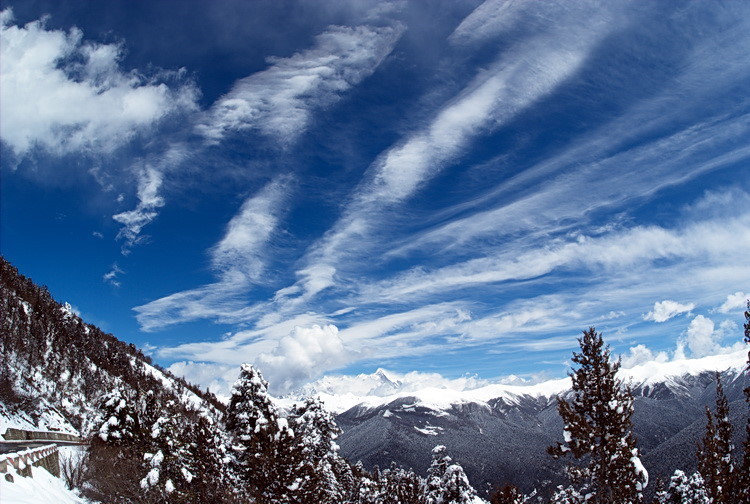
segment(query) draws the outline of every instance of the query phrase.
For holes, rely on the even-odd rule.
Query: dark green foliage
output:
[[[322,504],[341,502],[344,498],[345,489],[342,480],[348,480],[346,465],[340,458],[335,440],[341,431],[336,424],[332,414],[326,410],[319,399],[309,398],[292,410],[289,421],[294,433],[294,451],[301,462],[296,469],[300,482],[295,494],[299,502],[318,502]]]
[[[640,465],[636,443],[632,430],[633,397],[616,376],[620,362],[610,362],[610,350],[604,343],[600,334],[592,327],[579,338],[581,352],[573,355],[573,362],[580,367],[571,375],[573,397],[569,402],[559,397],[558,410],[564,422],[565,442],[549,448],[548,452],[555,458],[571,455],[583,464],[570,465],[568,470],[573,486],[583,494],[591,494],[591,504],[632,503],[641,502],[641,493],[647,482],[647,476]]]
[[[717,372],[716,379],[717,384],[716,395],[716,409],[715,413],[706,407],[707,421],[705,435],[697,450],[698,469],[705,482],[707,491],[714,504],[727,504],[734,503],[733,491],[734,470],[732,458],[732,426],[728,419],[729,413],[728,401],[724,393],[719,374]]]
[[[705,482],[700,473],[695,473],[688,477],[684,472],[677,470],[671,478],[668,488],[664,491],[658,492],[655,499],[655,504],[711,504],[710,498],[706,490]]]
[[[232,390],[232,395],[226,417],[226,427],[230,437],[234,468],[244,488],[258,503],[293,502],[295,491],[302,483],[299,467],[301,463],[300,456],[295,444],[294,433],[289,427],[286,419],[280,417],[267,392],[267,383],[258,371],[246,363],[241,369],[240,375]]]
[[[750,386],[744,389],[745,400],[747,404],[747,416],[745,432],[745,439],[743,443],[743,456],[741,464],[736,473],[735,496],[737,500],[738,504],[750,504]],[[750,299],[746,304],[744,331],[744,340],[746,344],[750,345]],[[750,352],[749,350],[746,372],[750,374]]]
[[[510,484],[506,484],[501,488],[497,489],[490,497],[490,504],[523,504],[524,500],[524,496],[518,488]]]

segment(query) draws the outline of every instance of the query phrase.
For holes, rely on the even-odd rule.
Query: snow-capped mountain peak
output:
[[[367,408],[377,408],[408,397],[412,404],[437,411],[445,411],[456,405],[471,403],[485,405],[494,399],[502,399],[508,403],[517,403],[520,397],[551,398],[570,389],[570,380],[566,377],[529,384],[518,378],[493,381],[470,377],[448,379],[438,374],[413,372],[404,374],[379,368],[373,373],[353,376],[329,375],[305,386],[296,392],[280,400],[281,404],[291,403],[305,396],[316,395],[322,399],[328,409],[338,415],[356,406]],[[685,376],[696,376],[704,372],[729,371],[738,376],[745,365],[747,354],[744,349],[733,353],[693,359],[683,359],[666,362],[653,361],[620,371],[620,378],[633,388],[645,388],[662,384],[675,393],[680,393],[683,387],[682,382]]]

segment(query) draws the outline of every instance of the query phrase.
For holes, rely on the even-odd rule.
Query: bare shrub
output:
[[[66,485],[70,489],[82,489],[88,478],[89,466],[90,459],[88,450],[78,450],[74,451],[70,450],[64,456],[61,452],[60,467],[61,476]]]

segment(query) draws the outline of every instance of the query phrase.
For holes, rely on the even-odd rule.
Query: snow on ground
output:
[[[78,446],[58,446],[58,450],[61,467],[71,463],[76,466],[81,463],[86,454],[87,445],[80,445]]]
[[[13,428],[25,430],[37,430],[36,425],[29,416],[20,412],[16,413],[12,413],[6,408],[4,404],[0,403],[0,435],[4,434],[8,428]]]
[[[160,380],[165,388],[169,390],[174,390],[175,382],[158,369],[142,361],[140,364],[142,368],[158,380]],[[193,405],[194,409],[199,409],[205,405],[202,399],[189,389],[184,389],[181,398],[184,403]],[[131,365],[135,367],[137,365],[135,359],[131,357]]]
[[[42,400],[40,404],[41,413],[37,421],[33,419],[27,414],[23,412],[13,412],[0,401],[0,437],[4,434],[8,428],[12,428],[35,431],[54,431],[76,435],[80,434],[59,412],[50,406],[46,401]]]
[[[415,430],[425,435],[436,436],[444,430],[440,427],[434,426],[428,424],[423,428],[415,426],[414,427]]]
[[[68,490],[62,480],[53,476],[43,468],[32,467],[33,479],[14,475],[14,482],[8,482],[4,477],[0,477],[0,504],[91,504],[89,500],[83,498]]]

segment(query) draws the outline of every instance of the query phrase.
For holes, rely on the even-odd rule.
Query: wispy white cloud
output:
[[[659,323],[664,322],[680,314],[691,312],[695,307],[694,303],[683,304],[672,300],[666,300],[655,303],[653,309],[643,316],[643,319],[653,321]]]
[[[750,149],[744,140],[750,132],[748,117],[742,113],[728,113],[724,107],[714,107],[719,97],[744,84],[750,65],[742,55],[750,51],[750,39],[746,35],[750,27],[746,6],[733,4],[713,13],[721,18],[722,36],[701,37],[686,44],[683,62],[669,84],[653,95],[635,102],[614,119],[570,142],[565,149],[503,181],[483,194],[444,211],[438,220],[441,224],[417,237],[410,236],[401,247],[395,247],[392,254],[397,255],[433,247],[443,250],[452,247],[464,247],[523,233],[554,233],[569,227],[571,221],[584,222],[598,211],[611,211],[643,198],[650,198],[665,188],[681,185],[703,174],[745,161],[750,157]],[[541,2],[502,5],[497,15],[489,15],[499,3],[491,0],[485,3],[476,11],[485,10],[471,22],[489,26],[487,34],[513,28],[515,16],[532,16]],[[576,13],[571,19],[585,19],[577,9],[587,4],[581,2],[573,6],[547,1],[551,8]],[[626,15],[628,22],[638,23],[638,16],[620,10],[625,4],[610,3],[615,10],[614,16]],[[483,38],[481,29],[468,23],[464,35]],[[502,155],[486,164],[486,168],[501,168],[508,160]],[[670,22],[687,22],[681,17],[691,15],[689,10],[674,15]],[[544,30],[547,22],[541,18],[528,30]],[[741,99],[733,108],[739,112],[746,108],[747,100]],[[687,108],[680,106],[687,99],[700,106]],[[601,5],[591,10],[598,13]]]
[[[144,167],[138,174],[138,185],[137,196],[139,201],[135,209],[114,215],[113,219],[123,226],[116,237],[124,241],[122,252],[126,256],[132,247],[148,238],[141,234],[142,229],[156,218],[158,214],[157,209],[165,205],[164,200],[160,193],[163,180],[163,174],[152,167]]]
[[[134,71],[126,71],[120,68],[122,49],[119,45],[95,43],[83,40],[83,33],[75,27],[68,32],[46,28],[44,20],[31,22],[24,26],[14,25],[11,8],[0,12],[1,51],[0,86],[0,137],[18,157],[25,155],[37,146],[55,154],[83,151],[108,153],[128,142],[136,135],[153,126],[167,116],[196,110],[197,91],[193,85],[175,72],[160,71],[150,79]],[[176,79],[183,83],[170,87],[164,82]]]
[[[610,155],[604,155],[604,150],[612,150],[622,137],[609,131],[601,137],[575,146],[571,150],[531,168],[501,184],[472,204],[486,206],[496,199],[503,203],[491,209],[470,213],[470,205],[464,204],[445,214],[471,213],[465,217],[455,218],[416,237],[410,237],[407,243],[395,247],[389,254],[397,257],[418,249],[437,248],[441,250],[467,246],[494,238],[533,234],[543,237],[570,230],[572,220],[585,223],[587,218],[598,211],[616,209],[637,198],[647,198],[668,187],[684,183],[701,175],[741,161],[750,157],[750,148],[736,141],[750,132],[746,116],[718,118],[692,127],[687,130]],[[699,144],[707,148],[711,146],[725,146],[706,157],[693,157],[692,150]],[[630,130],[637,129],[649,122],[638,115],[629,124]],[[632,166],[649,166],[633,177]],[[745,201],[748,195],[733,195],[731,199]],[[532,191],[527,191],[530,184],[536,188]]]
[[[289,182],[289,178],[282,178],[275,181],[267,186],[258,194],[246,199],[239,211],[228,223],[224,236],[210,251],[212,266],[216,271],[225,272],[241,271],[248,279],[258,279],[264,267],[263,251],[265,246],[278,226],[281,210],[281,205],[285,197]]]
[[[122,283],[118,280],[120,275],[124,274],[124,272],[115,262],[109,271],[103,275],[102,279],[104,282],[109,283],[115,287],[120,287]]]
[[[177,142],[171,142],[163,152],[150,154],[145,161],[136,162],[131,168],[133,175],[137,182],[137,191],[136,195],[138,202],[133,210],[125,211],[113,215],[113,219],[122,226],[115,239],[123,241],[121,250],[123,255],[128,255],[133,247],[148,240],[148,236],[141,234],[143,229],[157,218],[159,209],[165,205],[163,194],[164,180],[168,173],[177,167],[190,156],[191,149],[183,143]],[[117,202],[122,202],[125,198],[122,194],[117,197]]]
[[[491,256],[474,259],[431,271],[423,269],[417,269],[375,285],[363,288],[363,294],[368,298],[404,299],[409,296],[423,296],[471,285],[533,279],[563,268],[612,269],[616,270],[639,263],[649,263],[659,259],[674,260],[709,255],[719,260],[729,254],[733,256],[738,246],[750,246],[750,213],[732,218],[693,223],[682,229],[666,229],[658,226],[640,227],[611,232],[599,237],[578,236],[571,239],[550,243],[542,248],[533,248],[527,251],[514,249],[499,252]]]
[[[351,324],[340,332],[347,342],[355,343],[361,348],[371,347],[379,352],[398,352],[408,340],[415,342],[429,337],[438,335],[455,328],[460,323],[471,318],[469,310],[461,303],[454,303],[449,302],[427,305],[411,310],[370,318],[365,318]],[[389,341],[394,345],[390,347],[382,342]]]
[[[376,27],[372,26],[347,27],[343,26],[331,26],[328,30],[317,36],[314,47],[287,58],[270,58],[268,69],[245,78],[235,83],[231,91],[216,102],[196,129],[211,142],[218,142],[230,132],[255,130],[285,143],[294,141],[308,126],[314,111],[329,106],[340,99],[341,95],[373,73],[393,49],[403,30],[401,26]]]
[[[724,314],[745,309],[746,307],[747,300],[750,299],[750,294],[745,293],[741,291],[738,291],[733,294],[728,295],[725,302],[717,308],[717,311]]]
[[[596,25],[573,36],[568,33],[556,33],[557,38],[546,35],[530,39],[504,52],[489,69],[481,71],[460,93],[438,110],[429,124],[382,154],[369,169],[369,176],[360,186],[339,220],[320,241],[311,247],[307,260],[313,274],[304,274],[305,282],[319,284],[324,280],[315,273],[326,267],[326,286],[333,285],[330,268],[336,269],[342,258],[357,254],[357,247],[365,247],[373,241],[366,239],[378,224],[376,216],[386,208],[404,201],[415,193],[421,186],[462,155],[476,138],[496,129],[518,115],[523,110],[551,92],[578,69],[599,38],[606,33],[605,25]]]
[[[219,278],[218,282],[167,296],[134,308],[138,322],[143,330],[149,331],[179,323],[202,318],[232,318],[246,307],[246,293],[252,286],[260,281],[266,265],[266,246],[277,228],[283,213],[283,207],[290,181],[286,176],[270,183],[255,195],[248,198],[243,204],[238,214],[233,217],[228,224],[224,236],[210,251],[212,265]]]
[[[526,33],[538,34],[550,30],[549,19],[554,19],[558,26],[562,25],[571,30],[585,31],[595,24],[605,22],[620,8],[617,2],[604,2],[583,0],[575,3],[569,3],[543,0],[532,2],[518,2],[503,0],[487,0],[481,4],[464,19],[448,38],[452,44],[463,46],[474,46],[502,36],[520,32],[519,27]]]

